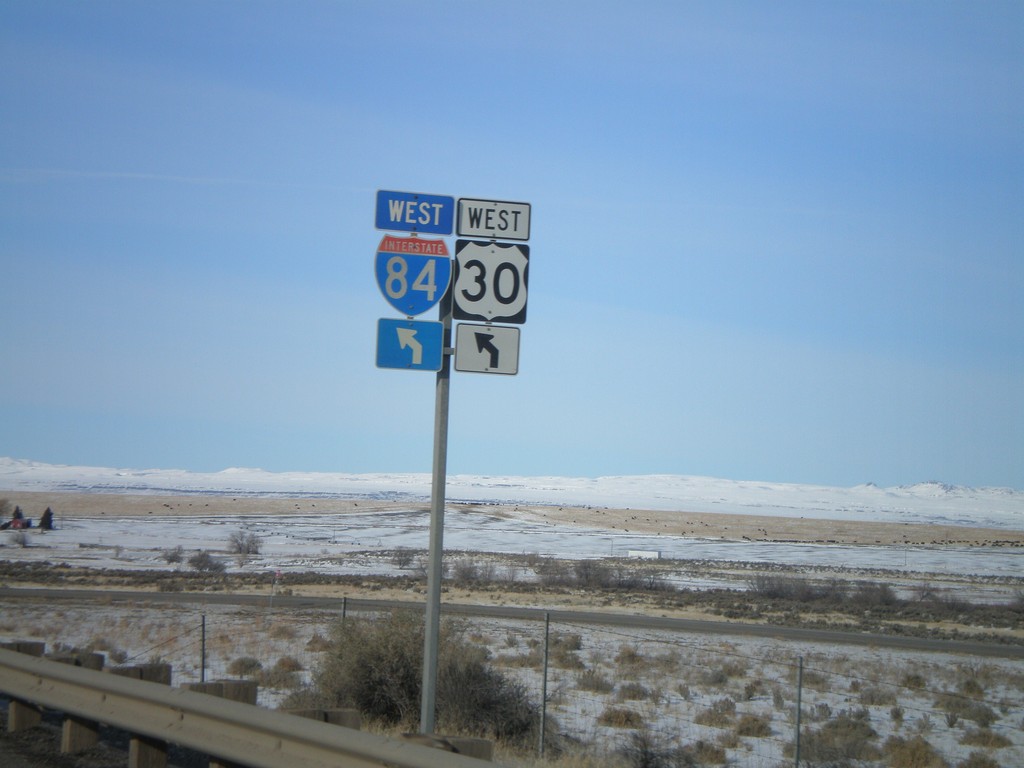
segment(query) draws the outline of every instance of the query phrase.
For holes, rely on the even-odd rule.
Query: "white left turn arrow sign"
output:
[[[515,375],[518,371],[519,343],[520,329],[513,327],[462,323],[456,327],[455,369],[464,372],[471,372]]]

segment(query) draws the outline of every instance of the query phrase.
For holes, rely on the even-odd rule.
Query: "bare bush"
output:
[[[207,573],[222,573],[226,570],[226,566],[224,562],[214,557],[207,550],[200,550],[190,557],[188,561],[189,566],[197,571]]]
[[[930,743],[921,736],[917,735],[909,739],[893,736],[887,739],[883,747],[883,752],[886,758],[887,764],[891,768],[946,768],[947,763]]]
[[[961,745],[982,747],[989,749],[1003,748],[1011,745],[1012,743],[1008,738],[1000,733],[995,732],[986,727],[978,729],[971,729],[966,732],[960,740]]]
[[[258,676],[259,684],[264,687],[272,689],[293,689],[298,687],[301,683],[300,673],[303,667],[293,656],[282,656],[270,670],[261,670]]]
[[[587,669],[576,675],[576,685],[578,689],[592,692],[605,694],[610,693],[614,690],[614,683],[607,677],[597,670],[591,669]]]
[[[969,754],[967,758],[959,763],[957,768],[1000,768],[999,763],[992,757],[982,752],[974,751]]]
[[[227,667],[227,673],[235,677],[246,678],[256,676],[262,669],[262,664],[257,658],[246,656],[234,659]]]
[[[262,539],[254,533],[241,530],[230,533],[228,543],[230,553],[243,556],[256,555],[260,554],[262,543]]]
[[[647,728],[644,728],[630,734],[628,738],[619,748],[618,752],[625,760],[628,768],[692,768],[698,764],[692,749],[688,751],[671,743],[668,739]]]
[[[403,570],[407,570],[412,567],[416,555],[416,551],[405,547],[400,547],[394,551],[392,558],[392,564],[396,567]]]
[[[642,716],[638,713],[630,709],[618,707],[607,707],[599,715],[597,721],[600,725],[617,728],[639,729],[644,727],[644,722]]]
[[[877,760],[882,753],[872,742],[879,736],[870,724],[870,715],[866,709],[851,711],[843,711],[816,730],[803,732],[801,736],[802,752],[803,758],[813,764],[842,764],[857,761],[866,761]]]
[[[878,582],[860,582],[851,596],[852,603],[864,607],[881,607],[895,605],[900,602],[893,589],[889,584]]]
[[[951,693],[943,693],[936,699],[935,706],[946,713],[947,723],[953,718],[953,722],[961,718],[973,721],[982,728],[986,728],[998,720],[998,716],[993,709],[984,703],[959,694]]]
[[[183,562],[184,556],[184,550],[182,546],[178,545],[176,547],[164,550],[161,556],[164,561],[169,564],[177,564]]]
[[[709,707],[701,711],[695,716],[694,720],[697,724],[719,728],[725,728],[732,725],[736,709],[735,701],[729,698],[724,698],[716,701]]]
[[[480,562],[470,559],[462,559],[453,565],[451,571],[451,579],[456,585],[465,586],[493,582],[496,577],[496,565],[492,562]]]
[[[744,714],[739,719],[736,725],[736,734],[741,737],[764,738],[771,735],[770,718],[761,715],[749,714]]]
[[[309,690],[289,700],[296,706],[356,707],[368,721],[386,725],[413,726],[418,720],[420,706],[424,628],[422,617],[412,612],[397,611],[371,620],[349,619],[334,626],[331,644]],[[482,736],[513,743],[531,743],[536,729],[538,708],[530,699],[524,686],[489,666],[487,650],[468,642],[462,625],[452,621],[443,621],[439,643],[437,690],[437,721],[439,729]]]
[[[616,701],[645,700],[651,697],[651,691],[642,684],[635,682],[626,682],[621,685],[616,693]]]

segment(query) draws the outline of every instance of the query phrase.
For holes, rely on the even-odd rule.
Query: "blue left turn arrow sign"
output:
[[[394,319],[384,318],[378,320],[377,347],[377,367],[413,370],[439,371],[442,367],[443,355],[443,323],[435,321],[418,321],[407,319]]]

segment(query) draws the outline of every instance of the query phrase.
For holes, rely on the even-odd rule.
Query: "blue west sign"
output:
[[[375,223],[377,229],[427,234],[450,235],[453,230],[455,214],[455,201],[453,197],[447,196],[382,190],[378,190],[376,200]]]

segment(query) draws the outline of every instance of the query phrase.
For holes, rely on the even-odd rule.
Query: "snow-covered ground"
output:
[[[587,478],[448,475],[445,494],[452,502],[480,502],[592,506],[628,509],[675,510],[833,519],[964,525],[1024,530],[1024,491],[1005,488],[973,488],[930,482],[884,489],[869,483],[849,488],[732,480],[680,475],[648,475]],[[213,474],[161,469],[138,470],[55,465],[0,457],[0,490],[200,494],[213,494],[305,497],[364,498],[421,501],[430,498],[431,477],[427,474],[272,473],[257,469],[230,468]]]
[[[257,534],[263,542],[260,557],[248,565],[289,571],[325,569],[344,573],[379,572],[383,564],[366,560],[365,553],[426,548],[430,515],[422,510],[431,495],[428,475],[356,475],[313,473],[270,473],[259,470],[234,469],[208,474],[169,470],[133,470],[61,466],[0,458],[0,490],[284,497],[408,500],[409,508],[339,515],[289,513],[287,527],[267,517],[238,515],[188,519],[158,515],[130,519],[58,520],[59,531],[32,539],[20,559],[53,559],[98,567],[165,567],[162,550],[179,545],[186,550],[223,549],[231,532],[244,530]],[[869,486],[846,488],[742,482],[683,476],[640,476],[591,479],[457,476],[448,479],[447,498],[453,502],[569,505],[800,516],[823,519],[917,522],[1024,529],[1024,493],[1007,489],[975,489],[928,484],[886,489]],[[918,573],[1016,577],[1024,573],[1024,550],[983,548],[853,546],[722,540],[557,525],[530,518],[510,518],[456,506],[445,515],[445,550],[583,558],[625,555],[632,550],[659,551],[665,559],[780,563],[824,567],[901,570]]]
[[[572,626],[552,626],[560,637],[580,635],[574,662],[554,666],[548,688],[561,730],[601,749],[615,749],[631,731],[600,723],[608,711],[630,709],[662,739],[723,745],[731,765],[754,768],[792,764],[785,751],[792,738],[797,661],[804,657],[803,724],[820,729],[842,712],[867,713],[879,747],[890,736],[927,739],[954,767],[974,751],[985,751],[1001,766],[1024,765],[1024,675],[1018,662],[799,643]],[[185,551],[225,549],[231,533],[244,529],[262,540],[261,554],[231,568],[378,574],[394,568],[395,549],[425,550],[430,516],[421,510],[431,494],[428,475],[275,473],[240,468],[207,474],[178,471],[66,467],[0,458],[0,497],[4,490],[371,499],[399,501],[391,511],[329,515],[289,514],[287,527],[266,516],[228,515],[184,520],[173,516],[58,520],[58,530],[14,540],[10,531],[0,538],[0,560],[64,562],[98,567],[167,569],[166,552],[180,545]],[[1024,528],[1024,492],[1008,489],[973,489],[930,483],[898,488],[838,488],[677,476],[546,478],[453,476],[448,479],[447,498],[454,502],[569,505],[984,526],[1018,531]],[[904,572],[905,583],[930,575],[975,575],[1005,584],[992,600],[1005,599],[1024,572],[1024,554],[1018,549],[857,546],[709,540],[680,536],[640,534],[511,518],[455,505],[446,517],[445,550],[583,558],[656,550],[679,563],[707,560]],[[327,633],[331,616],[195,605],[155,610],[144,606],[92,608],[34,606],[16,601],[6,605],[0,622],[0,639],[38,639],[83,646],[98,639],[130,658],[160,657],[175,664],[177,682],[197,679],[200,614],[209,614],[210,677],[225,676],[233,659],[252,655],[268,670],[283,656],[295,656],[307,674],[318,661],[309,639]],[[534,691],[539,690],[539,670],[516,660],[530,654],[542,639],[541,627],[488,620],[478,633],[496,659]],[[989,730],[970,718],[949,715],[949,698],[982,698],[994,719]],[[763,717],[771,726],[766,737],[736,736],[743,714]],[[969,743],[993,732],[1010,741],[1007,747],[978,747]],[[583,682],[582,673],[611,687],[593,690]],[[284,692],[266,691],[261,702],[272,706]]]

